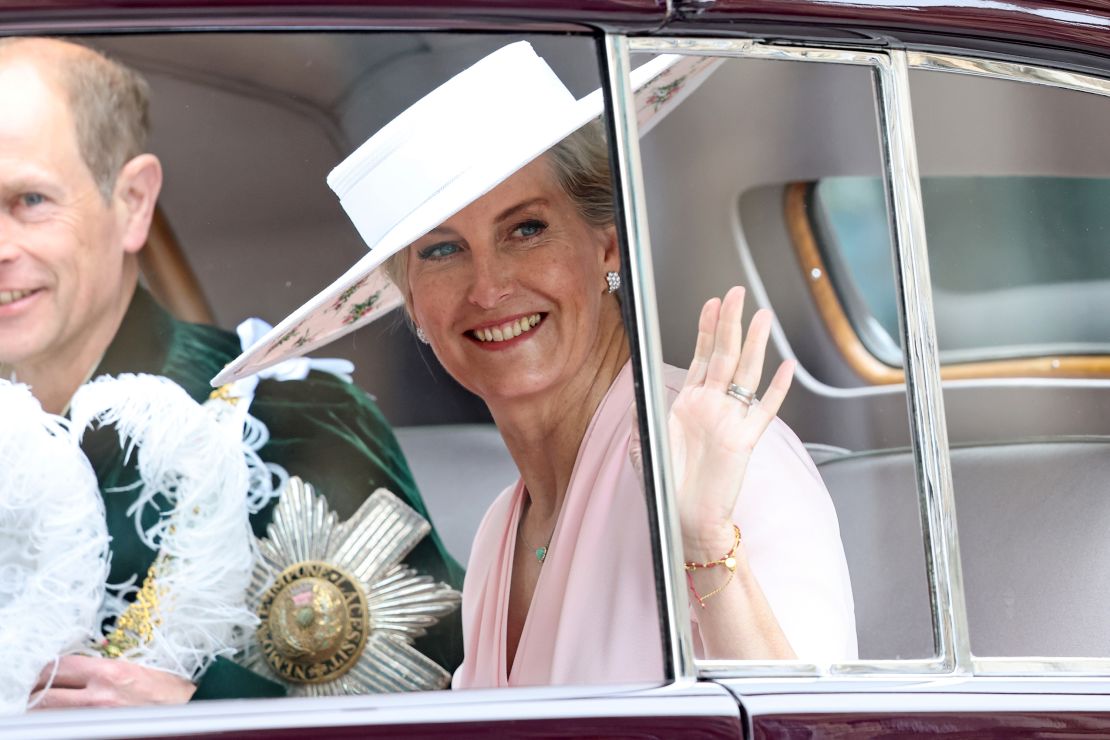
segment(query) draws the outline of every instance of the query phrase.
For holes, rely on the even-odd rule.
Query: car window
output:
[[[801,364],[793,399],[803,410],[788,405],[782,413],[809,446],[834,500],[852,578],[861,659],[944,655],[924,671],[951,664],[986,673],[1019,671],[1035,655],[1059,655],[1052,669],[1083,670],[1072,659],[1105,655],[1096,632],[1102,606],[1088,585],[1105,580],[1107,565],[1095,542],[1105,514],[1106,382],[1099,375],[1107,333],[1099,329],[1105,277],[1100,200],[1109,171],[1099,134],[1106,120],[1105,80],[1080,76],[1065,81],[1071,90],[921,71],[888,80],[877,61],[882,147],[867,154],[875,129],[851,116],[872,101],[865,75],[853,87],[839,79],[860,69],[730,60],[684,109],[644,141],[645,178],[659,275],[662,336],[680,337],[686,286],[693,277],[723,286],[739,273],[780,316],[776,350],[794,352]],[[927,369],[906,390],[902,343],[912,328],[915,364],[941,347],[940,360],[956,358],[976,331],[992,364],[972,380],[943,385],[946,416],[939,413],[941,384]],[[818,241],[853,219],[852,250],[882,243],[884,255],[852,277],[873,286],[846,299],[834,287],[860,255],[824,260]],[[1050,73],[976,62],[894,53],[893,66],[977,70],[983,76],[1050,79]],[[1052,352],[1036,366],[1053,380],[993,380],[994,375],[1036,376],[1026,365],[1001,371],[998,363],[1031,350]],[[846,319],[829,320],[843,299],[892,362],[877,362]],[[826,52],[736,44],[736,54],[822,60]],[[740,269],[710,247],[704,264],[692,258],[703,241],[715,244],[729,229]],[[915,407],[912,445],[897,433],[896,410],[884,398]],[[922,548],[929,563],[919,612],[910,612]],[[740,202],[731,223],[713,211],[731,193]],[[861,348],[886,375],[871,377],[856,364]],[[707,52],[727,43],[686,41],[670,46]],[[743,675],[744,667],[709,663],[711,675]],[[894,270],[890,233],[900,234],[901,270]],[[880,151],[887,151],[896,177],[884,184]],[[834,334],[848,327],[856,346],[847,350]],[[924,549],[913,516],[930,520]],[[889,323],[904,301],[915,316]],[[825,458],[821,440],[842,447]],[[665,48],[663,41],[643,41],[638,47]],[[936,268],[926,284],[925,255]],[[766,88],[752,83],[768,67]],[[1015,110],[1037,110],[1038,116],[1015,117]],[[918,161],[925,180],[916,188]],[[871,208],[864,218],[851,210]]]
[[[372,133],[433,88],[497,48],[522,39],[520,35],[391,33],[372,34],[201,34],[83,38],[83,42],[133,67],[150,82],[152,150],[162,161],[166,179],[134,317],[128,323],[138,336],[111,371],[158,372],[147,356],[159,353],[142,333],[186,345],[165,350],[191,368],[189,391],[205,399],[213,358],[205,341],[220,344],[220,364],[241,350],[235,328],[252,316],[275,324],[341,274],[367,250],[324,180],[331,169]],[[411,563],[416,574],[378,568],[368,607],[380,633],[374,665],[343,666],[327,676],[271,659],[275,641],[261,645],[264,655],[220,658],[225,663],[241,663],[303,696],[396,690],[411,678],[454,670],[462,656],[458,598],[437,603],[423,579],[459,588],[479,523],[495,497],[518,478],[516,469],[483,402],[448,376],[400,312],[315,353],[314,359],[351,359],[358,393],[323,371],[319,394],[299,398],[294,382],[265,381],[250,410],[268,425],[269,443],[282,457],[271,461],[316,487],[339,524],[350,517],[376,486],[389,487],[431,521],[435,531],[416,545]],[[527,37],[574,95],[581,98],[599,86],[596,50],[592,39],[565,35]],[[288,573],[300,554],[316,560],[325,553],[300,541],[310,536],[295,526],[274,539],[266,560],[274,574]],[[108,506],[117,543],[134,540],[129,508]],[[398,635],[425,653],[424,659],[392,651]],[[222,688],[250,684],[240,669],[228,667]],[[325,428],[333,441],[307,449],[302,443]],[[297,526],[321,525],[322,508],[313,520],[304,510]],[[179,325],[176,320],[205,321],[221,331]],[[112,561],[121,573],[135,559],[118,555]],[[419,552],[436,553],[427,569],[417,562]],[[348,470],[342,486],[324,483]],[[354,526],[338,531],[355,542]],[[282,395],[275,405],[265,399],[270,392]],[[527,91],[511,91],[527,106]],[[338,609],[341,593],[326,603]]]
[[[800,660],[813,666],[852,660],[928,660],[935,656],[924,545],[912,457],[904,449],[910,442],[904,388],[880,394],[854,392],[852,375],[837,369],[838,359],[806,285],[814,276],[798,274],[787,217],[788,182],[799,176],[884,175],[871,72],[866,66],[729,58],[667,119],[645,136],[641,144],[665,361],[682,367],[690,361],[701,302],[737,284],[747,287],[750,317],[759,306],[774,310],[776,329],[763,383],[783,357],[795,357],[800,362],[788,400],[779,415],[804,447],[800,453],[823,487],[813,495],[832,511],[835,543],[827,553],[819,549],[824,525],[803,500],[790,499],[794,514],[780,519],[779,542],[796,542],[785,551],[764,540],[759,521],[751,525],[750,546],[764,574],[760,582],[773,606],[794,595],[794,607],[805,603],[800,591],[817,600],[808,609],[812,622],[800,619],[791,624]],[[738,516],[752,516],[774,494],[776,473],[762,479],[756,474],[741,494]],[[854,625],[850,649],[837,644],[837,594],[846,594]],[[781,460],[776,474],[785,476],[792,466]],[[801,586],[806,572],[819,581]],[[829,563],[847,563],[843,574]],[[793,483],[793,493],[805,492],[805,486]],[[729,670],[708,662],[706,670]],[[771,506],[764,521],[775,518]]]
[[[1110,230],[1103,206],[1110,195],[1110,180],[1037,176],[923,177],[922,184],[938,321],[945,328],[940,357],[945,364],[1061,355],[1098,356],[1107,354],[1105,340],[1110,333],[1102,318],[1110,314],[1101,303],[1110,271],[1106,235]],[[895,365],[889,349],[897,342],[897,313],[893,295],[885,287],[892,274],[882,183],[874,178],[824,178],[812,188],[813,210],[825,262],[855,331],[871,353],[888,365]]]
[[[1105,219],[1110,200],[1110,159],[1101,134],[1110,123],[1110,96],[1020,83],[1017,73],[1009,79],[986,79],[922,70],[911,74],[915,105],[921,169],[930,176],[923,184],[936,320],[939,347],[964,360],[1010,357],[1027,365],[1022,375],[1048,377],[997,383],[974,379],[953,386],[945,395],[972,654],[985,658],[1031,656],[1106,657],[1109,653],[1100,625],[1108,607],[1095,585],[1110,577],[1102,533],[1110,511],[1105,498],[1110,426],[1107,422],[1107,299],[1110,294],[1110,228]]]
[[[914,74],[915,97],[926,103],[915,108],[923,152],[921,184],[941,360],[949,377],[1029,376],[1066,377],[1105,376],[1109,312],[1105,304],[1110,266],[1105,203],[1110,195],[1110,180],[1100,176],[1101,150],[1096,133],[1108,114],[1105,103],[1086,95],[1000,82],[971,81],[925,72]],[[895,295],[890,289],[893,270],[883,188],[878,178],[825,177],[814,183],[798,183],[806,207],[798,214],[819,245],[817,259],[829,275],[837,297],[827,312],[846,315],[849,324],[838,335],[843,348],[857,336],[871,356],[890,368],[900,367],[894,350],[899,344]],[[898,374],[857,361],[855,369],[872,382],[892,382]],[[933,98],[960,99],[960,105],[932,105]],[[1041,113],[1025,117],[1010,112],[1035,109]]]

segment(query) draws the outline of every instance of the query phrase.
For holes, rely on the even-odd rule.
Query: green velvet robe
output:
[[[427,518],[427,513],[403,454],[385,418],[369,396],[356,387],[329,374],[313,372],[303,381],[261,380],[249,412],[268,426],[271,441],[259,452],[263,460],[281,465],[292,475],[298,475],[326,496],[341,520],[347,518],[375,488],[386,487]],[[201,403],[210,395],[209,380],[241,351],[237,335],[214,327],[178,322],[139,287],[117,335],[94,374],[146,373],[169,377]],[[112,554],[109,583],[120,583],[134,576],[140,584],[156,554],[140,541],[133,518],[125,512],[136,496],[134,491],[112,491],[138,480],[133,463],[126,465],[114,428],[87,431],[82,447],[96,471],[105,503]],[[284,696],[284,687],[220,657],[201,677],[194,699]],[[461,618],[458,611],[442,620],[414,646],[452,673],[462,659]],[[459,589],[463,573],[433,530],[406,559],[411,566]],[[250,519],[256,535],[263,537],[273,509],[274,502]],[[144,528],[151,526],[156,515],[149,506]]]

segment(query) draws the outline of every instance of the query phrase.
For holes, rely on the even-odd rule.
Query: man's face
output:
[[[111,307],[119,301],[124,287],[124,250],[120,243],[121,220],[115,207],[104,199],[79,151],[73,119],[62,93],[54,89],[33,65],[16,60],[0,62],[0,95],[4,111],[0,119],[0,362],[15,369],[71,360],[88,353],[80,350],[84,343],[106,341],[104,321],[113,322]],[[116,327],[107,327],[108,340]]]

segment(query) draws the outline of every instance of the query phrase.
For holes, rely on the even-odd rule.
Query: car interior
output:
[[[910,80],[921,174],[939,184],[925,205],[930,238],[945,246],[930,258],[938,341],[945,356],[944,399],[973,653],[984,656],[1110,656],[1104,627],[1110,577],[1110,495],[1110,222],[1093,215],[1077,248],[1063,237],[1081,214],[1104,212],[1110,185],[1110,98],[1076,91],[937,72],[913,71]],[[866,67],[734,58],[640,142],[664,359],[674,366],[689,364],[700,305],[738,283],[749,290],[749,309],[769,305],[778,318],[768,365],[792,357],[801,363],[782,416],[809,448],[836,506],[852,579],[861,659],[925,658],[934,654],[919,494],[896,317],[898,295],[881,184],[884,172],[872,74]],[[147,76],[152,88],[153,151],[164,161],[166,179],[157,226],[144,261],[144,282],[177,315],[230,328],[253,315],[275,324],[343,272],[366,249],[324,180],[329,170],[379,127],[452,74],[516,37],[431,32],[141,35],[84,38]],[[354,360],[356,382],[373,395],[395,428],[439,532],[456,559],[465,564],[471,539],[490,500],[515,478],[515,469],[482,403],[447,376],[398,312],[315,353]],[[596,44],[586,37],[539,35],[527,37],[578,97],[599,86]],[[1018,183],[1011,209],[1044,228],[1018,248],[982,232],[1005,217],[977,219],[971,195],[997,191],[999,177]],[[1045,195],[1046,178],[1067,179],[1069,197]],[[862,186],[821,200],[831,185],[846,180]],[[1086,212],[1063,209],[1078,193],[1091,201]],[[962,231],[944,230],[948,214],[961,213]],[[867,260],[851,253],[856,243],[872,245]],[[1005,337],[977,346],[974,337]],[[988,184],[967,190],[971,177]]]

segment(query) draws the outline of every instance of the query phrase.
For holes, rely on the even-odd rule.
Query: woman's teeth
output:
[[[541,321],[541,315],[537,313],[496,327],[473,330],[472,335],[481,342],[497,342],[506,341],[529,331]]]
[[[5,305],[16,301],[31,294],[32,290],[21,291],[23,290],[16,290],[14,291],[0,291],[0,305]]]

